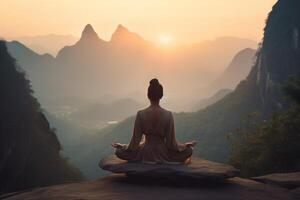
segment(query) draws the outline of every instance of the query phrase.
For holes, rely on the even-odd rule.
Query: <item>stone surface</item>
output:
[[[124,173],[128,175],[135,176],[161,177],[178,180],[186,179],[190,179],[220,181],[229,178],[235,177],[239,171],[233,167],[229,165],[214,162],[202,159],[197,158],[193,158],[191,163],[187,165],[183,164],[148,164],[137,162],[128,162],[120,159],[115,156],[110,156],[105,158],[100,161],[99,165],[102,169],[110,171],[114,173]]]
[[[297,188],[291,191],[294,193],[294,194],[298,196],[298,199],[300,199],[300,187]]]
[[[300,172],[296,172],[292,173],[278,173],[270,174],[262,176],[250,178],[253,180],[258,181],[264,183],[274,184],[279,186],[292,189],[295,188],[300,187]]]
[[[298,196],[294,193],[286,189],[270,185],[265,184],[250,180],[238,178],[227,179],[228,184],[217,187],[207,187],[194,185],[186,186],[180,186],[175,182],[172,184],[162,184],[159,182],[148,184],[146,180],[141,179],[138,181],[132,181],[124,175],[114,175],[97,181],[93,181],[58,185],[34,189],[23,193],[17,193],[10,196],[8,194],[5,200],[77,200],[125,200],[165,200],[169,199],[176,200],[240,200],[296,200]]]

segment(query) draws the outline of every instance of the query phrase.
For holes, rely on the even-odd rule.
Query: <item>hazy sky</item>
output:
[[[122,24],[131,30],[138,33],[148,40],[157,41],[162,35],[169,37],[173,43],[187,43],[210,39],[220,36],[235,36],[248,38],[260,41],[266,17],[276,0],[2,0],[0,8],[0,36],[9,37],[41,35],[53,33],[58,34],[72,34],[78,37],[86,23],[91,23],[102,39],[109,40],[112,33],[118,24]]]

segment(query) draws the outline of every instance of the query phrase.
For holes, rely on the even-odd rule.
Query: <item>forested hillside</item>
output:
[[[68,161],[60,156],[61,146],[54,131],[50,127],[48,122],[41,110],[38,102],[33,96],[30,83],[25,76],[16,65],[15,60],[8,54],[5,42],[0,41],[0,89],[1,93],[0,106],[0,193],[7,192],[40,186],[62,183],[72,181],[83,180],[80,171],[68,164]]]

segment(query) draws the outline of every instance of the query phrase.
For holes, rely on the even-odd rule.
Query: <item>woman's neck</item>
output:
[[[150,101],[150,105],[153,107],[160,107],[159,102],[160,101]]]

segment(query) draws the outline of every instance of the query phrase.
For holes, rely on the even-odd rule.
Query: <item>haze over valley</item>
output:
[[[219,0],[203,1],[158,0],[148,1],[126,0],[97,1],[46,0],[42,3],[29,0],[25,2],[12,0],[3,3],[4,7],[0,7],[0,93],[0,199],[152,199],[263,199],[299,199],[300,183],[300,14],[300,0],[272,0],[258,1]],[[111,176],[111,172],[120,174]]]
[[[135,114],[136,110],[145,106],[147,101],[145,94],[148,80],[154,77],[159,78],[166,87],[163,105],[175,111],[184,111],[189,109],[191,102],[196,102],[211,95],[221,89],[233,89],[239,81],[245,78],[253,63],[254,55],[245,55],[245,66],[239,62],[236,67],[241,72],[229,72],[222,75],[231,61],[238,52],[250,48],[256,48],[257,44],[252,40],[233,37],[225,37],[183,46],[169,47],[161,47],[144,39],[139,35],[120,25],[116,29],[109,42],[100,38],[90,23],[84,27],[81,37],[76,43],[62,48],[55,57],[49,54],[38,54],[20,42],[14,41],[8,43],[8,50],[17,60],[20,67],[24,70],[31,81],[36,95],[45,109],[50,113],[58,117],[74,121],[88,128],[101,128],[112,122],[117,122]],[[219,76],[229,76],[236,77],[234,83],[221,83],[209,92],[202,89],[213,82]],[[106,109],[104,113],[111,112],[112,114],[105,114],[97,119],[95,115],[87,111],[93,106],[100,111]],[[84,120],[81,116],[95,116],[89,123],[85,123],[89,117]],[[118,109],[117,115],[112,107],[127,107],[124,111]],[[200,95],[195,96],[194,91],[199,91]],[[128,105],[129,101],[133,102]]]

